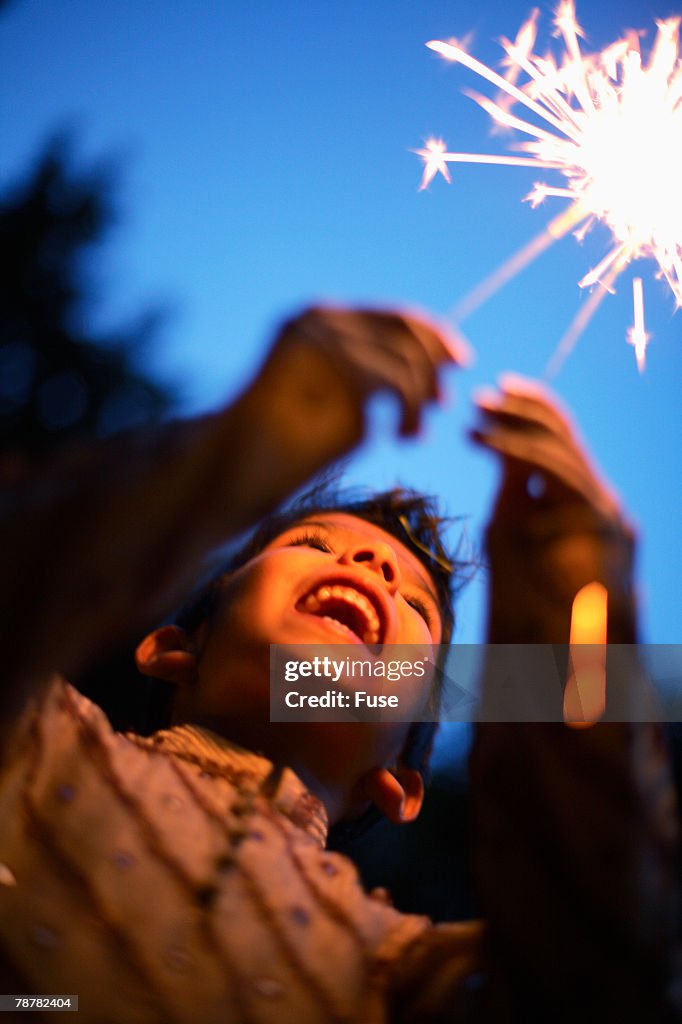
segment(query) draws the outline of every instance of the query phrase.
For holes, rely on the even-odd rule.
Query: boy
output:
[[[179,623],[154,630],[138,647],[137,660],[141,672],[177,685],[172,712],[173,721],[206,726],[248,748],[261,750],[275,763],[286,763],[324,803],[331,823],[359,816],[371,787],[373,803],[395,822],[414,819],[421,803],[422,783],[418,771],[374,769],[369,780],[364,774],[382,760],[381,750],[394,762],[409,739],[412,753],[431,736],[432,727],[391,723],[270,723],[269,644],[328,644],[369,642],[381,645],[437,645],[449,642],[453,623],[452,599],[458,567],[449,559],[439,536],[439,520],[426,498],[399,489],[362,500],[319,489],[284,512],[266,519],[247,546],[180,617]],[[419,694],[427,688],[419,681]]]
[[[368,601],[364,625],[383,642],[440,641],[448,612],[435,587],[434,562],[409,522],[402,534],[357,513],[318,507],[312,536],[308,516],[287,524],[221,582],[214,608],[190,628],[162,626],[139,645],[140,668],[179,685],[174,728],[149,740],[114,735],[99,712],[63,684],[53,686],[13,740],[2,786],[2,946],[10,991],[78,992],[85,1020],[356,1021],[460,1019],[566,1020],[585,1007],[604,1020],[607,1008],[663,1013],[672,817],[655,812],[648,790],[659,761],[642,727],[635,758],[627,726],[566,736],[547,728],[481,726],[474,763],[480,813],[479,872],[491,928],[484,955],[479,924],[434,927],[362,894],[348,861],[322,851],[325,823],[359,815],[371,801],[396,821],[414,818],[422,799],[419,772],[403,758],[407,726],[344,725],[343,746],[318,725],[306,730],[272,726],[267,717],[268,645],[281,639],[341,641],[342,629],[312,611],[324,584],[342,587],[343,601]],[[56,474],[56,494],[30,490],[15,515],[12,563],[41,565],[37,524],[56,521],[68,542],[51,560],[55,586],[44,618],[38,603],[38,643],[22,644],[22,617],[13,606],[14,686],[7,710],[42,687],[48,666],[72,672],[98,645],[140,617],[140,605],[157,614],[209,545],[244,525],[361,437],[363,400],[376,388],[389,387],[402,397],[404,432],[415,432],[422,404],[437,395],[436,372],[451,355],[441,334],[423,322],[401,316],[316,310],[288,325],[252,389],[217,421],[181,427],[169,460],[165,437],[151,451],[122,446],[77,461],[78,482],[65,487],[70,465]],[[624,576],[630,546],[614,502],[590,467],[567,423],[542,393],[510,380],[501,392],[478,402],[485,421],[474,437],[503,456],[505,476],[490,535],[493,576],[490,640],[557,643],[565,640],[571,596],[594,578],[608,585],[613,605],[610,640],[631,640],[632,608]],[[561,835],[565,809],[596,807],[605,798],[612,811],[606,838],[620,835],[608,869],[585,861],[583,836]],[[567,788],[540,827],[517,814],[524,806],[547,811],[555,773]],[[604,884],[594,907],[563,906],[577,884]],[[559,835],[569,855],[558,866],[537,854]],[[97,501],[94,529],[82,538],[83,502],[88,491]],[[531,499],[526,484],[537,470],[546,476],[543,498]],[[522,880],[521,908],[509,888],[509,864]],[[586,1001],[585,978],[594,970],[607,972]],[[599,764],[596,782],[575,770],[588,758]],[[649,863],[644,881],[632,854],[645,848]],[[523,792],[523,803],[500,783],[500,770]],[[537,928],[560,907],[561,912],[546,935]],[[487,980],[479,993],[472,984],[484,966]]]

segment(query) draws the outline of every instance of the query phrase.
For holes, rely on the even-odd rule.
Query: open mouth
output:
[[[377,644],[381,642],[382,626],[380,615],[372,600],[365,594],[350,585],[325,583],[318,586],[299,601],[296,606],[299,611],[303,611],[327,621],[341,633],[345,633],[352,642],[360,641],[365,644]]]

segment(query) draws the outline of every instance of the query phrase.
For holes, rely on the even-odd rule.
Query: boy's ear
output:
[[[422,776],[417,770],[400,766],[391,770],[384,768],[373,768],[364,779],[364,787],[366,795],[389,820],[396,824],[410,822],[416,819],[420,812],[423,803],[424,787]]]
[[[173,625],[167,625],[159,628],[150,633],[138,646],[135,653],[136,663],[139,671],[143,674],[169,682],[180,684],[192,683],[196,675],[197,657],[190,638],[183,628]]]

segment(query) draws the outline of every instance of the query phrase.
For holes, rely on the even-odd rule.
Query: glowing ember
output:
[[[598,54],[582,55],[578,40],[582,32],[576,21],[573,0],[562,0],[555,15],[555,26],[566,47],[561,62],[534,54],[537,10],[522,27],[514,42],[504,39],[506,78],[475,59],[455,42],[432,41],[427,44],[435,52],[470,69],[501,91],[495,99],[470,93],[498,126],[524,133],[531,140],[514,143],[519,156],[449,152],[442,141],[430,139],[419,153],[425,164],[422,189],[440,172],[450,182],[449,162],[469,162],[538,167],[558,171],[565,179],[561,187],[539,182],[527,198],[534,207],[549,197],[570,199],[572,204],[539,235],[459,303],[454,318],[462,320],[555,240],[572,230],[580,240],[597,220],[609,228],[613,244],[602,260],[579,281],[581,287],[598,286],[563,336],[550,366],[556,371],[623,270],[636,258],[652,257],[673,292],[677,307],[682,306],[682,205],[679,194],[682,165],[682,62],[678,53],[680,17],[657,23],[657,36],[647,62],[641,56],[638,36],[633,32]],[[640,370],[644,367],[648,336],[645,330],[641,278],[633,282],[634,324],[628,333]],[[533,123],[511,112],[518,103],[544,124]]]
[[[564,693],[564,722],[575,727],[583,727],[595,723],[603,716],[606,706],[606,655],[608,608],[608,594],[606,588],[598,582],[593,582],[583,587],[575,596],[572,607],[570,630],[570,671]]]

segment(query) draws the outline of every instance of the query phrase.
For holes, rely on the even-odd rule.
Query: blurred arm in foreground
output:
[[[660,725],[609,722],[578,729],[559,723],[488,721],[479,724],[472,760],[473,803],[475,810],[474,862],[488,934],[490,978],[485,1004],[491,1020],[672,1020],[672,957],[678,919],[675,858],[678,830],[674,795]],[[503,479],[486,537],[491,571],[487,641],[508,644],[568,644],[572,602],[577,592],[591,582],[603,583],[608,592],[608,644],[633,644],[636,640],[636,612],[632,580],[634,537],[613,494],[590,462],[570,421],[541,386],[510,376],[502,380],[499,392],[485,392],[478,400],[481,423],[472,433],[474,441],[499,455]]]
[[[402,411],[400,431],[405,436],[417,433],[423,407],[438,398],[437,374],[442,365],[460,361],[465,353],[425,319],[391,312],[313,307],[285,324],[252,385],[223,411],[198,419],[130,433],[106,442],[74,448],[1,497],[3,592],[0,625],[5,656],[1,709],[7,730],[29,696],[56,669],[69,678],[81,670],[90,658],[126,633],[160,619],[196,575],[204,555],[260,518],[320,470],[355,447],[364,435],[366,402],[374,393],[387,390],[397,397]]]

